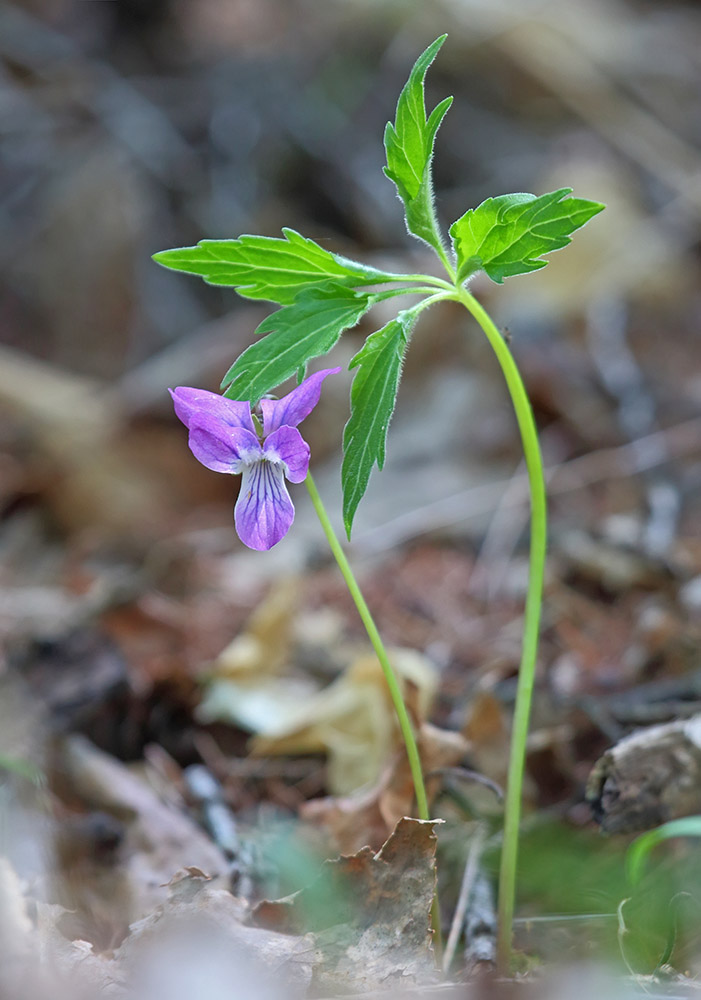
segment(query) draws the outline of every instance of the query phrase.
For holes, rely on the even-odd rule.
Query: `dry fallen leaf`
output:
[[[300,817],[317,826],[322,824],[331,836],[338,850],[344,853],[356,852],[363,844],[378,846],[384,842],[401,817],[409,815],[414,811],[414,787],[404,746],[398,748],[393,761],[385,767],[378,781],[372,787],[360,789],[346,796],[331,796],[311,800],[301,806]],[[459,733],[441,729],[429,723],[422,723],[417,735],[424,774],[460,763],[470,748],[469,742]],[[427,787],[430,799],[439,778],[428,780]]]
[[[197,824],[177,808],[161,800],[147,782],[133,773],[123,764],[98,749],[82,736],[71,736],[62,742],[56,760],[64,780],[76,798],[86,807],[119,819],[124,825],[125,839],[120,858],[115,864],[100,867],[95,863],[81,866],[82,878],[71,877],[65,887],[68,896],[63,901],[73,909],[83,913],[86,926],[99,919],[101,913],[109,914],[113,922],[128,924],[149,911],[166,897],[166,885],[176,871],[190,865],[215,878],[225,876],[229,868],[228,861]]]
[[[234,724],[250,732],[264,732],[287,724],[296,714],[299,703],[306,703],[319,689],[319,682],[310,677],[290,672],[291,652],[300,591],[299,581],[293,578],[276,581],[253,613],[246,626],[217,657],[197,715],[201,722],[222,721]]]
[[[4,1000],[91,1000],[105,996],[137,1000],[168,997],[172,1000],[202,996],[210,1000],[224,1000],[232,995],[232,983],[236,994],[255,1000],[306,997],[314,963],[322,961],[311,936],[292,936],[247,925],[248,907],[226,890],[213,888],[198,870],[180,872],[169,888],[168,899],[131,927],[119,950],[97,954],[91,943],[66,936],[66,917],[70,915],[62,906],[38,901],[28,899],[14,870],[5,862],[0,864],[0,994]]]
[[[299,704],[295,716],[286,724],[271,731],[260,733],[252,742],[252,752],[257,755],[327,753],[329,789],[336,794],[346,794],[364,785],[376,782],[398,741],[398,725],[382,670],[374,655],[366,654],[356,659],[341,676],[321,692]],[[405,689],[410,686],[416,689],[416,707],[421,719],[429,712],[437,684],[437,674],[428,660],[414,651],[405,649],[389,649],[389,655]]]
[[[124,995],[119,988],[121,974],[116,965],[95,954],[90,943],[82,940],[69,940],[58,927],[68,912],[62,906],[34,900],[27,899],[26,889],[7,859],[0,859],[0,987],[0,995],[8,1000],[43,1000],[50,997],[54,1000],[90,1000],[97,996]]]
[[[299,580],[285,579],[274,585],[245,628],[218,657],[197,716],[202,722],[227,721],[256,734],[251,745],[254,755],[271,755],[326,753],[329,758],[329,787],[335,794],[344,794],[376,781],[397,743],[398,728],[383,673],[375,655],[343,649],[338,659],[350,658],[349,664],[337,679],[322,690],[318,679],[293,670],[294,648],[298,644],[315,646],[314,624],[307,615],[302,630],[297,619]],[[396,649],[389,651],[406,692],[415,700],[414,712],[420,719],[426,716],[437,687],[437,674],[427,659],[412,650]],[[334,634],[339,628],[337,620],[323,620],[322,632],[328,640],[329,626]],[[396,813],[394,820],[411,809],[407,807]]]
[[[313,963],[319,960],[311,935],[295,936],[246,925],[248,912],[245,904],[226,890],[213,888],[202,876],[182,874],[169,889],[169,898],[145,918],[132,926],[128,937],[115,955],[117,965],[126,971],[138,998],[200,996],[222,998],[233,994],[254,999],[280,997],[279,987],[284,986],[286,997],[305,996],[311,979]]]
[[[240,679],[259,679],[261,674],[270,675],[278,674],[289,657],[294,622],[299,602],[300,582],[292,577],[276,581],[252,614],[245,628],[220,654],[214,664],[214,671],[217,676]]]
[[[354,992],[363,993],[367,990],[430,983],[436,976],[430,925],[430,911],[435,889],[436,821],[422,821],[404,817],[377,854],[367,846],[353,855],[326,862],[316,880],[308,887],[283,900],[262,902],[254,911],[254,919],[258,926],[294,933],[312,930],[321,957],[314,969],[313,988],[316,993]]]
[[[507,720],[501,704],[491,692],[485,691],[476,694],[469,707],[469,714],[463,730],[471,745],[471,757],[474,768],[502,786],[505,784],[508,766],[509,741]]]
[[[140,455],[133,439],[129,438],[116,398],[100,380],[78,375],[4,346],[0,350],[0,402],[27,435],[44,497],[57,521],[68,531],[80,531],[91,525],[132,539],[142,531],[149,537],[162,533],[164,521],[172,512],[172,486],[164,469],[159,469],[154,447],[147,455]]]

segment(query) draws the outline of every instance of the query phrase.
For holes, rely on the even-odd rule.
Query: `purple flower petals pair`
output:
[[[217,472],[243,475],[235,512],[235,526],[241,540],[249,547],[258,550],[268,550],[286,535],[294,519],[294,508],[284,480],[300,484],[307,476],[310,450],[296,426],[308,416],[319,401],[322,383],[328,375],[338,373],[339,367],[314,373],[281,400],[261,400],[263,440],[258,438],[249,402],[231,400],[218,394],[190,387],[180,387],[170,390],[177,416],[189,429],[189,446],[196,458],[209,469]]]

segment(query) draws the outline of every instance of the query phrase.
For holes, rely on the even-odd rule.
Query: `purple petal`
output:
[[[260,404],[263,417],[263,429],[266,436],[272,433],[283,425],[295,427],[306,418],[319,401],[322,383],[328,375],[340,372],[342,368],[338,367],[317,372],[308,377],[296,388],[279,400],[262,399]]]
[[[235,510],[235,525],[240,538],[250,548],[263,551],[269,549],[286,535],[294,519],[294,509],[285,484],[283,466],[263,460],[244,468],[241,487]]]
[[[200,413],[192,416],[190,427],[189,446],[192,452],[201,463],[213,471],[227,473],[241,473],[246,465],[259,461],[262,454],[261,446],[255,434],[243,428],[223,425],[217,416]]]
[[[309,446],[295,427],[283,426],[267,437],[263,447],[264,454],[270,462],[282,462],[285,467],[285,475],[292,483],[300,483],[305,479],[308,471],[310,452]]]
[[[252,421],[250,403],[246,401],[237,401],[229,399],[219,394],[196,388],[188,387],[178,387],[170,391],[174,404],[176,415],[189,429],[192,420],[195,415],[205,414],[218,419],[220,423],[229,427],[240,427],[255,433],[255,428]]]

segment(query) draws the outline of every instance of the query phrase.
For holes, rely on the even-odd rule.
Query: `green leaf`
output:
[[[572,192],[572,188],[562,188],[551,193],[540,196],[522,193],[505,195],[487,199],[475,209],[470,209],[450,227],[450,232],[458,258],[458,277],[461,282],[478,270],[484,270],[496,283],[503,283],[504,278],[537,270],[545,266],[547,262],[539,259],[542,255],[562,248],[571,243],[568,236],[605,208],[603,204],[583,199],[564,197]]]
[[[394,410],[404,354],[416,315],[415,310],[405,310],[383,328],[368,337],[363,347],[352,360],[350,366],[358,368],[351,388],[351,416],[344,429],[343,446],[342,482],[344,499],[344,522],[349,539],[356,510],[367,488],[371,473],[375,464],[381,469],[384,463],[388,427]]]
[[[629,847],[626,858],[626,871],[630,882],[634,884],[640,880],[648,854],[656,846],[663,841],[675,837],[701,837],[701,816],[690,816],[668,822],[657,828],[646,832],[636,838]]]
[[[282,229],[285,238],[244,235],[232,240],[203,240],[195,246],[163,251],[152,256],[156,262],[168,268],[202,276],[209,284],[235,287],[239,295],[253,299],[264,299],[284,305],[292,303],[299,293],[311,287],[333,280],[350,287],[397,280],[400,276],[377,270],[330,252],[291,229]]]
[[[427,71],[446,38],[443,34],[427,48],[417,60],[398,100],[394,125],[388,121],[384,136],[387,164],[384,173],[396,186],[398,194],[404,203],[407,226],[410,232],[436,249],[440,254],[444,252],[435,213],[431,173],[431,163],[436,133],[452,101],[452,96],[439,103],[427,119],[425,107],[424,82]]]
[[[327,353],[335,344],[344,330],[355,325],[369,308],[383,296],[357,292],[333,282],[325,287],[313,288],[301,293],[291,305],[286,305],[263,320],[255,332],[264,337],[246,349],[228,371],[221,386],[229,398],[256,401],[305,366],[310,359]]]

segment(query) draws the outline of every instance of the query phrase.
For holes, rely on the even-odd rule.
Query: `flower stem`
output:
[[[413,782],[419,819],[430,820],[429,808],[419,753],[413,727],[402,694],[400,685],[374,621],[340,542],[334,530],[311,473],[308,473],[305,482],[314,507],[332,552],[355,604],[384,674],[404,741]],[[439,906],[437,892],[432,903],[431,917],[434,936],[434,948],[439,968],[441,963],[442,945]]]
[[[530,565],[525,611],[522,653],[519,671],[511,741],[505,806],[504,829],[499,882],[497,962],[501,973],[508,973],[510,966],[522,790],[529,720],[535,674],[539,634],[547,540],[547,508],[542,459],[532,409],[519,371],[507,344],[494,323],[482,306],[464,287],[456,289],[455,298],[462,303],[482,328],[499,362],[511,396],[521,436],[528,475],[531,501]]]
[[[405,744],[414,786],[419,818],[423,820],[430,820],[429,809],[419,754],[412,724],[404,702],[398,678],[392,666],[375,623],[321,499],[311,473],[309,472],[305,481],[314,507],[332,552],[342,574],[379,661],[386,680]]]

